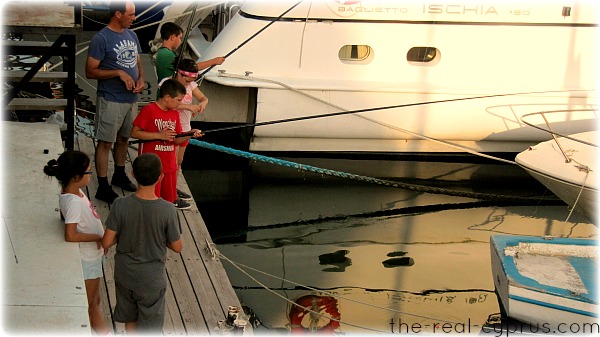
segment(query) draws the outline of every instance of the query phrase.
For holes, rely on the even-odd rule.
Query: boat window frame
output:
[[[440,62],[441,58],[441,52],[438,48],[430,46],[416,46],[411,48],[407,51],[406,58],[409,64],[417,66],[432,66],[436,65]],[[428,56],[430,50],[434,50],[434,55],[426,58],[424,56]]]
[[[360,65],[365,65],[371,63],[374,58],[374,49],[370,45],[362,44],[347,44],[340,47],[338,51],[338,58],[341,62],[345,64]],[[356,48],[357,57],[349,56],[351,57],[346,57],[342,56],[343,50],[345,54],[347,48]],[[360,52],[358,47],[366,47],[365,50],[364,55],[358,55]],[[350,54],[354,53],[350,50]]]

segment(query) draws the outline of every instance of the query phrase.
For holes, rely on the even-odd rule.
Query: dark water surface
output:
[[[184,174],[213,239],[224,256],[223,263],[242,303],[252,309],[263,325],[256,331],[271,334],[306,331],[311,325],[320,331],[358,334],[439,332],[444,324],[453,332],[478,334],[486,321],[496,319],[500,311],[491,274],[489,238],[492,234],[549,235],[564,237],[596,237],[597,228],[578,215],[574,215],[566,222],[569,212],[567,205],[533,200],[525,204],[513,201],[489,202],[469,198],[410,191],[327,176],[256,162],[242,162],[222,168],[207,156],[204,169],[185,170]],[[521,196],[550,195],[548,191],[515,165],[455,163],[415,161],[291,158],[290,160],[325,168],[386,179],[464,191]],[[289,301],[307,302],[313,300],[320,312],[340,317],[340,326],[326,318],[313,318],[296,309]],[[422,327],[417,331],[406,330],[416,326]]]

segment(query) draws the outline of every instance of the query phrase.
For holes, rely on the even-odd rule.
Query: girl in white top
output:
[[[78,242],[88,301],[90,322],[93,330],[98,334],[104,335],[111,334],[106,324],[100,305],[100,277],[102,277],[102,262],[104,251],[101,246],[101,240],[104,234],[104,228],[99,217],[90,201],[81,189],[89,184],[92,172],[89,158],[85,153],[78,151],[66,151],[56,160],[50,160],[44,168],[44,172],[49,176],[53,176],[57,178],[62,188],[59,198],[61,217],[65,222],[65,239],[69,242]]]

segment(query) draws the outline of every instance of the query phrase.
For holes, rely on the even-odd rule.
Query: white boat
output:
[[[516,156],[515,161],[532,176],[569,205],[574,210],[584,215],[593,223],[597,224],[598,214],[598,185],[597,176],[599,152],[598,145],[598,130],[574,134],[567,137],[554,135],[555,138],[530,147]]]
[[[598,34],[595,3],[590,1],[452,2],[362,0],[267,1],[249,0],[242,5],[211,43],[202,27],[193,29],[188,37],[189,49],[197,52],[200,60],[227,55],[226,62],[207,71],[200,88],[211,100],[206,112],[194,120],[198,123],[264,124],[248,129],[249,149],[253,151],[296,151],[401,153],[460,152],[467,150],[482,152],[520,152],[530,146],[550,138],[548,134],[528,127],[519,120],[522,115],[541,110],[561,110],[583,108],[595,102],[598,52],[597,48]],[[585,132],[590,129],[595,114],[578,114],[575,120],[569,112],[553,115],[551,120],[557,133]],[[324,117],[320,115],[358,111],[364,112]],[[292,118],[304,119],[299,121],[270,123]],[[212,128],[203,124],[203,131]]]
[[[597,273],[598,251],[597,241],[587,239],[494,235],[490,238],[492,270],[495,288],[504,314],[510,317],[529,324],[533,331],[559,333],[598,333],[598,302]]]

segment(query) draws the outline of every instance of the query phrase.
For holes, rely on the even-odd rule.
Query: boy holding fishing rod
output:
[[[176,80],[168,79],[160,87],[158,100],[142,108],[133,123],[131,137],[144,141],[139,144],[139,153],[156,153],[162,161],[162,171],[164,175],[162,181],[157,184],[155,189],[156,195],[174,204],[177,197],[177,176],[178,168],[176,150],[178,145],[187,141],[191,138],[203,136],[199,129],[192,129],[186,133],[182,134],[182,127],[178,110],[176,110],[186,93],[185,87]],[[184,208],[176,204],[177,209],[187,209],[191,207],[188,203]]]
[[[188,70],[188,72],[195,72],[197,77],[198,71],[213,66],[223,64],[225,57],[217,57],[204,61],[195,62],[193,60],[178,58],[176,51],[181,45],[184,39],[183,34],[183,29],[178,25],[173,22],[166,22],[160,27],[161,45],[152,57],[153,58],[159,87],[164,79],[169,78],[177,79],[179,69],[181,61],[187,60],[193,62],[194,70]],[[204,101],[200,101],[201,113],[206,107],[208,100],[200,91],[195,82],[185,84],[186,88],[193,84],[197,86],[189,88],[190,93],[186,94],[183,103],[189,107],[191,103],[192,96],[191,92],[194,92],[193,97],[203,97]],[[176,203],[182,207],[186,207],[187,201],[192,199],[192,196],[178,189]],[[191,127],[185,111],[180,106],[180,115],[182,119],[184,129],[189,130]],[[178,163],[181,165],[187,142],[178,148]],[[183,50],[179,51],[183,54]]]
[[[174,63],[177,61],[177,55],[175,51],[182,44],[183,30],[179,25],[172,22],[165,22],[160,29],[160,33],[162,41],[162,45],[156,52],[154,56],[156,71],[158,82],[165,78],[173,77],[178,66]],[[225,57],[216,57],[208,60],[196,62],[196,64],[199,70],[205,69],[212,66],[220,65],[225,61]]]

